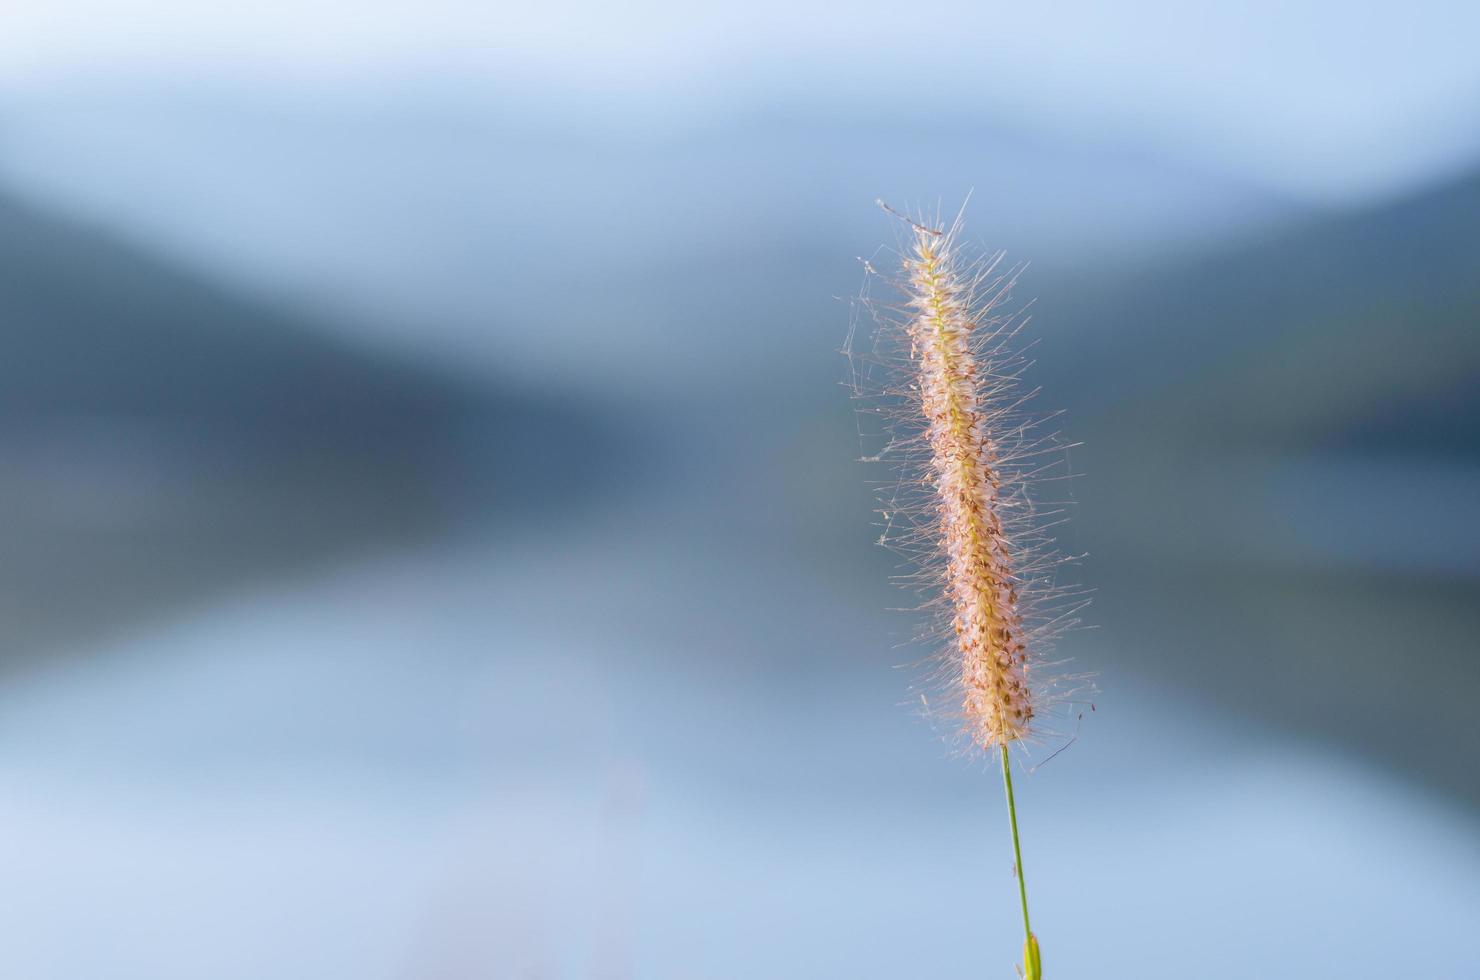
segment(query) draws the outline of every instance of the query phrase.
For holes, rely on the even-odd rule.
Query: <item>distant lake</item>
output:
[[[534,977],[754,978],[1008,976],[1018,945],[1004,817],[991,767],[952,760],[907,707],[909,675],[891,669],[881,634],[896,625],[762,548],[694,549],[683,525],[661,527],[651,509],[635,506],[575,522],[553,537],[500,530],[244,595],[141,630],[91,658],[71,659],[8,688],[0,708],[0,834],[8,973],[31,977],[263,978]],[[1208,707],[1111,675],[1079,741],[1022,784],[1025,859],[1048,968],[1057,976],[1244,978],[1278,973],[1355,978],[1470,976],[1478,966],[1470,930],[1480,918],[1480,822],[1354,760],[1273,738]],[[782,645],[842,647],[819,658]]]

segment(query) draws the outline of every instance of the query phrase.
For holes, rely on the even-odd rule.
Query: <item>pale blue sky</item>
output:
[[[488,89],[572,111],[620,100],[624,114],[704,114],[731,104],[842,98],[902,112],[926,102],[1022,117],[1049,129],[1124,137],[1315,200],[1340,201],[1382,195],[1458,167],[1480,149],[1479,3],[1418,0],[1403,5],[1267,0],[1213,5],[1154,0],[1051,3],[863,0],[845,5],[757,0],[743,4],[699,5],[660,0],[519,3],[464,0],[271,0],[231,6],[178,0],[56,0],[43,4],[5,0],[0,35],[0,84],[22,94],[64,83],[113,85],[120,76],[218,79],[274,91],[368,94],[413,80],[474,95]]]

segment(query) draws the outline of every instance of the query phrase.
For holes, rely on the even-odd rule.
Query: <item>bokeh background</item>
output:
[[[1050,977],[1480,977],[1480,515],[1480,7],[1466,2],[1026,3],[555,3],[59,1],[0,4],[0,969],[12,978],[796,978],[1009,977],[1019,941],[1001,788],[989,765],[953,758],[919,708],[891,556],[880,548],[841,356],[863,267],[899,230],[872,202],[953,210],[970,194],[969,238],[1026,262],[1041,409],[1065,408],[1074,519],[1062,539],[1096,601],[1062,651],[1100,680],[1077,741],[1019,785],[1027,872]]]

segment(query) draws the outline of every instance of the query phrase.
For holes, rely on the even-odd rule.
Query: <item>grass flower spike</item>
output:
[[[953,624],[959,650],[962,709],[971,739],[984,748],[1001,747],[1024,736],[1034,715],[1033,697],[1027,684],[1025,655],[1011,555],[1000,514],[998,453],[989,430],[982,389],[986,370],[972,350],[972,337],[977,323],[971,301],[972,281],[958,269],[951,235],[916,225],[912,252],[905,260],[914,315],[906,328],[918,369],[918,390],[930,451],[930,474],[937,490],[941,547],[946,557],[946,592],[954,610]]]
[[[1059,690],[1066,678],[1043,678],[1044,655],[1054,636],[1075,624],[1079,603],[1056,586],[1055,573],[1060,563],[1048,534],[1058,513],[1042,509],[1032,488],[1065,461],[1064,446],[1052,435],[1041,437],[1021,411],[1027,397],[1015,391],[1025,361],[1012,345],[1024,319],[997,313],[1015,281],[1016,272],[1000,272],[1001,256],[973,259],[960,244],[961,221],[944,228],[905,218],[910,232],[900,251],[902,272],[891,277],[898,299],[883,305],[864,299],[879,325],[873,350],[866,356],[854,356],[855,392],[867,398],[866,412],[886,417],[885,446],[872,460],[893,459],[899,474],[883,494],[885,530],[881,540],[911,557],[915,569],[908,579],[938,612],[930,635],[938,641],[935,673],[969,746],[1000,756],[1024,931],[1022,975],[1031,980],[1042,978],[1039,946],[1029,921],[1009,747],[1042,733],[1040,722],[1050,708],[1070,702]]]

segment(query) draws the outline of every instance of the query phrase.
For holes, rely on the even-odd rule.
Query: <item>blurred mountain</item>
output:
[[[0,528],[7,560],[0,571],[0,616],[6,624],[5,656],[11,660],[107,631],[218,589],[429,533],[475,510],[531,505],[536,496],[518,479],[553,434],[591,444],[592,421],[553,399],[530,398],[329,339],[330,332],[197,278],[92,228],[50,215],[12,197],[0,197],[0,502],[7,516]]]
[[[1249,536],[1240,521],[1231,540],[1200,540],[1191,526],[1168,538],[1169,510],[1155,497],[1158,487],[1178,488],[1199,467],[1253,461],[1386,461],[1395,476],[1408,472],[1415,490],[1443,467],[1462,473],[1480,462],[1480,235],[1479,175],[1383,207],[1300,226],[1174,267],[1110,284],[1048,309],[1041,347],[1049,399],[1078,413],[1093,429],[1112,428],[1115,450],[1103,461],[1118,472],[1128,445],[1145,447],[1142,475],[1180,473],[1170,484],[1133,478],[1116,510],[1145,520],[1119,526],[1125,537],[1116,550],[1173,548],[1183,557],[1293,543],[1270,535]],[[1389,505],[1391,527],[1439,521],[1474,525],[1467,513],[1413,513],[1396,500]],[[1270,499],[1239,484],[1240,493],[1221,495],[1211,479],[1217,509],[1230,519]],[[1480,564],[1458,552],[1430,555],[1430,571],[1480,577]],[[1333,489],[1331,520],[1340,509],[1339,501],[1379,489],[1371,480]],[[1097,454],[1105,448],[1092,441],[1084,453]],[[1386,533],[1369,527],[1353,538]]]
[[[1201,418],[1254,440],[1313,441],[1375,410],[1387,416],[1401,402],[1400,416],[1423,409],[1409,398],[1441,400],[1473,379],[1480,346],[1474,315],[1480,300],[1480,174],[1362,212],[1303,220],[1273,236],[1265,235],[1182,263],[1104,284],[1065,305],[1071,339],[1059,342],[1077,374],[1062,377],[1064,396],[1103,388],[1149,402],[1184,395],[1209,409]],[[1480,446],[1474,413],[1445,413],[1449,418],[1387,442],[1463,452]],[[1398,436],[1397,419],[1367,421]],[[1057,324],[1043,342],[1051,349],[1065,333]]]
[[[6,324],[0,368],[0,408],[8,425],[39,419],[103,416],[166,421],[175,426],[198,427],[243,443],[263,441],[276,453],[287,442],[322,449],[360,451],[407,446],[467,408],[470,391],[460,391],[428,372],[370,357],[328,340],[289,317],[244,300],[89,229],[41,213],[11,199],[0,199],[0,297]]]
[[[1294,726],[1480,803],[1480,731],[1468,720],[1469,700],[1480,679],[1480,365],[1480,173],[1415,196],[1357,213],[1314,221],[1173,267],[1105,284],[1062,304],[1043,303],[1046,403],[1071,405],[1069,431],[1086,445],[1073,451],[1083,518],[1077,532],[1099,595],[1094,619],[1105,625],[1119,664],[1176,682],[1278,726]]]
[[[0,94],[0,172],[11,185],[118,228],[214,279],[269,291],[405,350],[566,386],[621,385],[634,394],[702,367],[705,378],[733,375],[737,359],[763,367],[808,324],[834,322],[832,296],[852,294],[861,279],[857,256],[871,254],[887,226],[872,201],[953,210],[977,187],[971,214],[974,233],[1035,262],[1035,282],[1092,268],[1136,264],[1171,247],[1202,247],[1272,226],[1309,207],[1233,173],[1221,173],[1136,144],[1023,125],[988,111],[964,114],[945,106],[890,107],[805,97],[717,107],[699,114],[665,113],[638,99],[583,110],[551,94],[532,104],[523,92],[480,92],[388,98],[274,99],[253,88],[123,85],[117,88]]]

